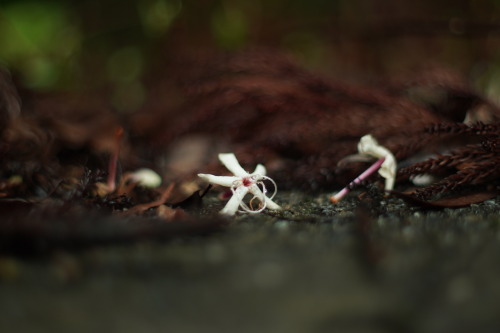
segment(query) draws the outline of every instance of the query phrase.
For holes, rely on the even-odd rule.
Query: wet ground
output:
[[[119,245],[93,246],[79,251],[55,250],[41,256],[21,257],[6,254],[0,258],[0,332],[7,332],[194,332],[498,332],[500,328],[500,198],[466,208],[425,211],[394,198],[366,197],[360,202],[354,194],[336,206],[329,203],[326,195],[308,196],[301,193],[280,193],[276,201],[284,204],[284,212],[236,216],[222,230],[205,236],[179,237],[166,241],[142,241]],[[224,205],[213,194],[205,200],[202,215],[214,213]]]

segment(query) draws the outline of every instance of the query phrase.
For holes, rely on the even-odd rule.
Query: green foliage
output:
[[[243,46],[246,40],[248,28],[248,21],[242,9],[235,5],[228,2],[221,4],[220,8],[216,8],[212,14],[211,24],[213,36],[221,47],[229,49],[234,49]]]
[[[143,56],[141,50],[137,47],[126,47],[113,52],[108,59],[107,68],[107,73],[110,80],[119,83],[128,83],[138,79],[142,73],[143,69]]]
[[[54,2],[43,3],[34,1],[19,1],[0,6],[0,45],[0,57],[8,66],[13,67],[20,71],[27,85],[36,88],[49,88],[59,81],[70,58],[79,49],[81,38],[78,26],[73,22],[67,9],[62,4]]]
[[[312,32],[305,32],[297,32],[291,33],[285,36],[282,41],[283,47],[292,52],[296,57],[300,59],[305,63],[312,67],[319,67],[324,61],[325,45],[325,41],[320,39],[318,35]]]
[[[141,21],[146,33],[152,36],[160,35],[166,32],[176,18],[180,14],[182,7],[182,0],[142,0],[137,3]]]
[[[109,81],[114,82],[114,88],[112,98],[112,102],[118,111],[130,111],[140,107],[144,99],[145,94],[143,86],[139,80],[143,72],[144,60],[142,50],[137,47],[128,46],[116,51],[108,58],[107,67],[107,74]]]
[[[18,73],[27,86],[38,89],[53,89],[81,83],[96,86],[137,85],[148,68],[159,65],[150,59],[162,59],[162,52],[175,52],[176,47],[186,47],[229,50],[257,47],[269,47],[290,53],[308,66],[332,73],[355,69],[364,72],[388,73],[415,65],[426,59],[467,70],[487,64],[496,72],[494,64],[499,62],[495,49],[499,38],[494,18],[500,16],[500,0],[454,0],[410,2],[403,4],[397,0],[389,0],[382,2],[363,0],[251,0],[134,0],[130,1],[106,0],[69,1],[63,0],[1,0],[0,5],[0,62]],[[497,80],[486,75],[479,84]]]

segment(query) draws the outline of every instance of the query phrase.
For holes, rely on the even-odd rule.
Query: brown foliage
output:
[[[451,153],[439,155],[428,161],[415,163],[399,172],[402,181],[417,173],[431,173],[447,177],[441,182],[417,191],[419,197],[424,198],[470,185],[483,186],[497,177],[498,121],[500,113],[495,105],[473,91],[461,77],[439,67],[429,67],[408,79],[399,78],[368,87],[329,79],[311,73],[283,55],[260,51],[234,55],[200,58],[204,61],[185,60],[184,64],[170,65],[169,72],[178,74],[164,78],[159,71],[149,82],[150,94],[144,108],[135,114],[118,117],[113,111],[105,94],[24,94],[23,116],[16,116],[17,95],[6,77],[2,77],[0,112],[6,124],[0,147],[4,157],[0,164],[2,195],[27,197],[47,195],[67,178],[75,180],[83,174],[85,169],[106,170],[109,157],[115,146],[114,133],[117,126],[122,126],[126,133],[119,159],[125,169],[147,166],[160,170],[164,167],[165,151],[175,149],[187,138],[198,137],[208,142],[208,166],[201,157],[188,177],[191,181],[197,171],[217,172],[216,152],[233,151],[248,169],[257,163],[264,163],[280,187],[333,190],[337,186],[343,186],[367,166],[360,163],[337,166],[340,160],[356,151],[356,145],[362,135],[371,134],[381,143],[394,152],[400,162],[422,151],[433,152],[444,147],[449,150],[451,141],[458,148]],[[465,119],[495,122],[490,125],[467,126],[461,123]],[[133,204],[152,203],[159,195],[150,193]],[[13,175],[20,175],[25,182],[18,186],[7,180]],[[482,143],[468,140],[479,135]]]
[[[327,79],[305,70],[284,56],[263,52],[253,52],[213,59],[210,64],[179,66],[190,70],[183,71],[181,80],[187,100],[175,108],[176,112],[165,113],[160,128],[151,127],[150,132],[158,145],[175,144],[176,140],[185,136],[197,134],[226,143],[227,149],[235,152],[240,160],[247,164],[262,162],[268,165],[273,176],[282,186],[315,189],[329,189],[346,181],[346,171],[351,175],[360,170],[341,170],[337,168],[337,162],[347,155],[355,153],[358,140],[362,136],[369,133],[394,152],[400,160],[413,155],[433,139],[422,134],[426,128],[434,124],[462,121],[467,117],[471,117],[478,108],[486,108],[487,117],[498,120],[500,114],[496,107],[470,89],[462,78],[439,67],[430,67],[407,80],[399,79],[384,85],[365,87]]]
[[[428,132],[429,136],[457,134],[464,136],[469,135],[482,137],[482,142],[459,147],[451,151],[401,169],[398,173],[400,180],[418,174],[432,174],[445,177],[436,183],[415,191],[415,195],[421,199],[428,199],[438,194],[446,193],[450,194],[456,190],[471,186],[493,189],[497,186],[500,175],[500,123],[486,125],[481,123],[469,126],[460,123],[442,124],[429,128]]]

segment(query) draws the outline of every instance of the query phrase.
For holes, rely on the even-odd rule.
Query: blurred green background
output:
[[[467,75],[478,88],[491,96],[497,95],[500,88],[500,0],[409,1],[387,0],[252,0],[144,0],[122,1],[118,0],[54,1],[1,0],[0,5],[0,62],[18,76],[20,81],[29,88],[45,90],[87,87],[112,87],[116,107],[134,109],[142,103],[145,94],[142,77],[162,66],[162,60],[180,50],[187,51],[214,50],[233,51],[256,47],[267,47],[290,53],[312,70],[346,80],[371,79],[404,71],[426,63],[444,64]]]

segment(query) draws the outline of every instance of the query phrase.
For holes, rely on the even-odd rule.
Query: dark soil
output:
[[[42,255],[19,256],[7,253],[0,257],[0,331],[37,332],[166,332],[496,332],[500,327],[497,310],[500,304],[500,221],[499,216],[500,200],[491,200],[467,208],[424,211],[394,198],[378,198],[365,195],[361,202],[354,193],[338,205],[331,205],[327,195],[310,196],[297,192],[279,193],[277,200],[286,209],[282,212],[239,216],[209,235],[180,236],[169,239],[148,238],[84,246],[76,251],[57,244]],[[212,193],[204,201],[202,217],[216,212],[224,205]]]

